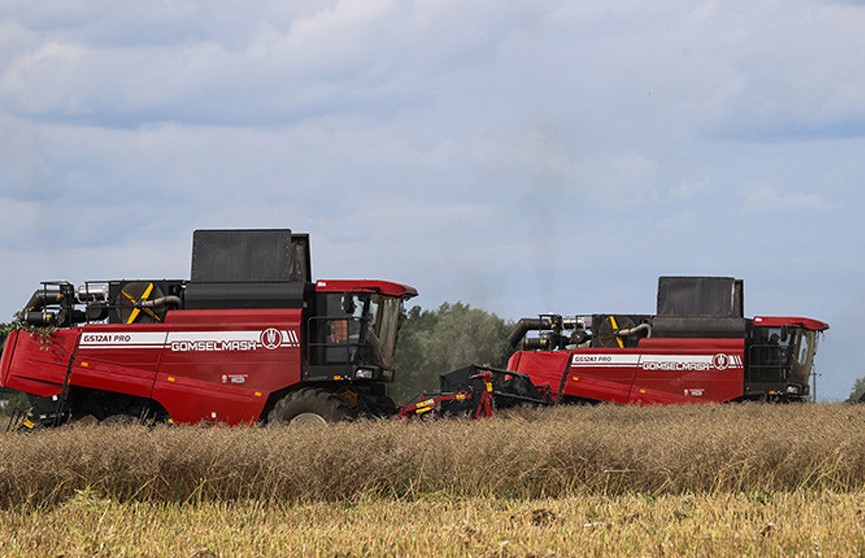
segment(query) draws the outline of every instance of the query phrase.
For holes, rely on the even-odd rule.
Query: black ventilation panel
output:
[[[193,243],[191,281],[202,283],[224,283],[241,282],[245,283],[311,281],[311,271],[308,234],[294,235],[289,229],[256,229],[252,230],[194,230]]]
[[[727,277],[659,277],[657,317],[699,317],[740,318],[744,317],[743,300],[743,280]]]

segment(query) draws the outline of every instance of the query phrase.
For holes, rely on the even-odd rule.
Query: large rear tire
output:
[[[301,427],[308,426],[319,426],[341,421],[350,420],[353,416],[348,406],[335,394],[319,388],[304,388],[297,391],[290,393],[278,401],[268,416],[268,424],[284,424]]]

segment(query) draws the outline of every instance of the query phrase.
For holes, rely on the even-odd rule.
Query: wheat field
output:
[[[427,557],[471,556],[484,557],[627,556],[861,556],[865,551],[865,504],[861,493],[838,494],[822,492],[812,493],[670,495],[655,497],[638,494],[614,497],[594,496],[538,499],[456,498],[427,497],[411,501],[373,499],[348,502],[298,504],[250,501],[173,504],[150,502],[119,503],[84,491],[56,507],[0,511],[0,556],[109,557],[133,556],[209,558],[217,556],[308,557],[420,556]]]
[[[354,556],[377,555],[395,556],[762,555],[862,555],[865,551],[865,406],[744,404],[677,407],[567,407],[516,411],[483,421],[449,420],[405,423],[397,421],[356,422],[314,429],[194,427],[69,427],[26,434],[0,434],[0,556]]]

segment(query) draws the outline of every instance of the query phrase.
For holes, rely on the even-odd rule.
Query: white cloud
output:
[[[706,191],[709,185],[708,180],[695,181],[697,182],[685,181],[680,183],[669,188],[668,193],[672,198],[679,200],[687,199]]]
[[[669,215],[661,219],[658,224],[658,228],[662,231],[667,232],[678,232],[692,230],[698,225],[694,213],[691,211],[684,211],[686,212]]]
[[[743,193],[744,210],[754,212],[780,212],[801,211],[817,209],[825,209],[829,206],[826,201],[818,195],[810,193],[781,191],[775,186],[763,184],[756,184],[746,188]]]
[[[750,3],[744,18],[739,6],[725,3],[726,13],[720,16],[719,25],[734,18],[740,23],[741,34],[729,46],[727,60],[738,78],[738,86],[715,116],[715,129],[722,135],[738,139],[771,140],[799,140],[816,137],[862,137],[865,133],[865,77],[859,69],[865,65],[865,36],[861,32],[865,19],[865,9],[859,6],[830,3],[785,2],[781,3]]]
[[[620,154],[605,154],[591,158],[578,169],[580,176],[575,178],[581,182],[588,198],[595,201],[604,208],[616,211],[625,211],[658,199],[657,181],[660,173],[660,165],[645,155],[632,151]]]

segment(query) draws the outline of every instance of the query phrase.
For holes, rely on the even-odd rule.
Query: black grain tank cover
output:
[[[727,277],[660,277],[658,285],[657,317],[695,317],[740,318],[744,317],[743,298],[743,280]]]
[[[658,312],[652,324],[654,337],[685,338],[744,338],[748,322],[744,317],[742,280],[726,277],[660,277],[658,288]]]
[[[312,282],[308,234],[294,234],[288,229],[251,229],[247,230],[194,230],[193,241],[191,282],[227,283],[232,282]]]
[[[288,229],[250,229],[246,230],[194,230],[191,278],[184,291],[184,309],[270,308],[303,308],[305,301],[311,300],[314,289],[311,279],[311,270],[308,234],[294,234]]]

